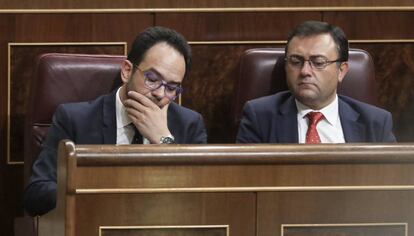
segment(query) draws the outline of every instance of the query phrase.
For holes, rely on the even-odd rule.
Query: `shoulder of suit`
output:
[[[360,112],[367,113],[375,114],[382,113],[389,113],[388,111],[379,107],[363,102],[347,96],[343,95],[338,95],[339,102],[340,101],[341,101],[345,103],[354,109]]]
[[[180,105],[174,102],[171,102],[169,105],[169,112],[179,113],[185,115],[200,115],[199,113],[193,110]]]
[[[290,91],[283,91],[275,94],[270,95],[261,97],[248,101],[250,104],[255,106],[257,105],[274,104],[279,104],[283,103],[289,99],[293,98],[292,97],[292,95]]]
[[[79,102],[67,103],[60,104],[58,107],[61,109],[73,111],[80,110],[84,110],[90,108],[96,107],[100,107],[106,99],[110,99],[112,95],[113,94],[104,94],[106,95],[102,95],[92,100]]]

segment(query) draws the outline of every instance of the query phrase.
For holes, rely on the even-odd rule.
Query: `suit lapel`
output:
[[[339,97],[338,101],[339,111],[340,118],[343,131],[345,140],[346,143],[353,142],[364,142],[366,136],[365,131],[365,125],[359,122],[358,123],[359,113],[357,112],[350,106],[346,103]]]
[[[277,131],[276,133],[278,142],[283,143],[298,143],[298,139],[297,108],[292,95],[285,103],[281,104],[280,109],[277,114],[276,121]]]
[[[116,144],[116,112],[115,103],[116,93],[118,89],[115,89],[112,93],[106,96],[105,97],[103,101],[102,114],[103,112],[103,128],[102,126],[103,136],[104,140],[103,141],[104,144]]]

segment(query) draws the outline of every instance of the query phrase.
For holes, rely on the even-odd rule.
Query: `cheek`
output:
[[[295,76],[295,70],[289,69],[289,67],[285,67],[286,77],[288,78],[294,76]]]
[[[130,91],[132,90],[144,95],[149,93],[149,92],[148,88],[147,90],[143,82],[137,78],[135,78],[130,80],[129,81],[127,85],[128,91]]]
[[[319,76],[320,80],[320,85],[321,83],[323,87],[330,90],[336,89],[338,81],[338,74],[334,73],[327,73]]]
[[[286,79],[287,79],[293,82],[296,81],[303,79],[304,77],[308,77],[309,75],[304,76],[301,71],[302,70],[295,68],[297,69],[288,69],[284,70],[286,71]]]
[[[286,82],[288,86],[288,88],[292,90],[296,90],[296,89],[298,85],[299,77],[298,73],[292,72],[290,72],[286,71]]]

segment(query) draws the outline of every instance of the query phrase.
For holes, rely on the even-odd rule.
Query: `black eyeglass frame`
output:
[[[296,55],[289,55],[291,56],[286,56],[284,59],[287,64],[293,67],[297,68],[301,68],[304,66],[305,62],[308,62],[312,69],[322,70],[324,69],[331,64],[334,63],[341,62],[339,63],[345,62],[339,58],[335,60],[330,60],[327,58],[323,56],[312,56],[308,58],[310,59],[305,59],[304,57]],[[324,60],[322,64],[320,65],[319,66],[317,62],[314,61],[318,59],[322,59]],[[298,59],[298,64],[295,64],[293,61],[292,63],[292,58],[294,58]]]

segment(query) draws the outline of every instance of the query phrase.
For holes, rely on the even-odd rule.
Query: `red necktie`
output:
[[[306,143],[311,143],[309,144],[316,143],[321,143],[321,141],[316,128],[318,122],[324,118],[323,114],[319,112],[309,112],[306,116],[308,117],[309,121],[308,129],[306,135]]]

